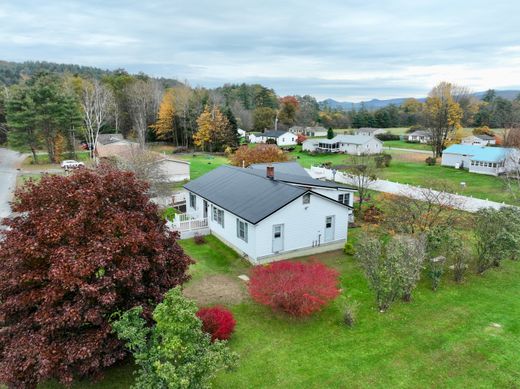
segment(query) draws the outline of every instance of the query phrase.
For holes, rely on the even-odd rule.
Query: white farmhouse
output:
[[[484,147],[472,145],[453,145],[444,150],[442,156],[442,165],[463,169],[468,169],[469,172],[497,176],[513,169],[517,169],[520,162],[520,153],[517,149],[496,147]]]
[[[289,146],[297,144],[297,135],[287,131],[283,131],[279,130],[277,131],[273,130],[271,131],[266,131],[262,133],[251,134],[248,140],[252,143],[266,143],[270,139],[274,140],[278,146]]]
[[[418,130],[413,132],[408,135],[408,141],[411,142],[415,142],[424,144],[428,144],[432,142],[432,135],[430,131],[429,131]]]
[[[303,142],[302,147],[303,151],[330,153],[344,153],[353,155],[370,154],[380,154],[383,149],[383,142],[372,136],[348,135],[338,135],[332,139],[309,139]]]
[[[211,233],[255,264],[302,255],[302,250],[311,250],[315,253],[342,248],[347,237],[348,223],[352,210],[354,189],[341,186],[335,183],[313,179],[301,170],[293,171],[290,165],[274,164],[274,166],[255,166],[251,168],[241,168],[223,165],[188,183],[184,187],[189,193],[187,211],[194,219],[207,219],[207,226]],[[286,171],[291,171],[296,174],[282,173]]]
[[[466,137],[462,139],[461,144],[468,145],[484,146],[495,145],[496,141],[494,137],[484,134],[480,134],[482,135],[473,135]]]
[[[354,134],[356,135],[367,136],[374,136],[376,135],[385,133],[385,130],[381,128],[374,128],[365,127],[361,128],[354,130]]]
[[[294,126],[289,128],[289,132],[296,134],[302,134],[306,136],[314,137],[325,136],[327,135],[327,129],[321,126],[306,127],[304,126]]]

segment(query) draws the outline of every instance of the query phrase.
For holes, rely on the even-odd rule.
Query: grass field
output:
[[[520,282],[520,263],[508,261],[502,268],[489,271],[483,276],[470,275],[462,285],[452,283],[449,272],[445,274],[440,290],[432,292],[426,279],[422,279],[411,303],[396,303],[385,313],[379,313],[375,306],[374,298],[357,263],[351,258],[340,252],[332,252],[302,259],[319,260],[340,271],[342,292],[349,302],[358,302],[358,323],[351,329],[342,324],[343,308],[335,301],[322,311],[307,319],[293,319],[281,314],[276,314],[246,298],[240,303],[228,306],[233,312],[237,321],[236,331],[230,342],[230,347],[241,355],[237,370],[220,373],[214,383],[216,388],[315,388],[320,387],[343,388],[387,388],[391,387],[410,388],[516,388],[520,379],[519,365],[520,361],[520,325],[517,320],[520,314]],[[212,237],[208,237],[206,245],[198,246],[191,240],[181,242],[186,252],[198,261],[192,268],[194,278],[190,283],[204,283],[205,277],[221,274],[235,278],[240,274],[247,273],[249,266],[241,260],[237,254]],[[108,370],[104,379],[96,384],[78,383],[73,388],[127,388],[131,383],[132,363],[127,363]],[[54,383],[48,383],[40,388],[52,389],[60,387]],[[355,239],[360,230],[351,230],[351,239]]]
[[[229,163],[228,159],[223,156],[216,156],[208,154],[200,154],[180,154],[173,156],[176,158],[182,159],[190,162],[190,173],[191,179],[195,179],[221,165]]]
[[[408,149],[412,149],[426,151],[430,151],[432,150],[430,145],[417,143],[411,143],[403,141],[398,140],[394,140],[392,141],[385,141],[383,142],[385,147],[400,148]]]

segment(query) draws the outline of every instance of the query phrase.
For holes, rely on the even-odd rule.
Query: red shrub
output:
[[[307,138],[303,133],[302,135],[301,133],[297,135],[297,144],[299,145],[303,144],[304,141],[308,139]]]
[[[236,323],[231,312],[225,308],[220,306],[214,306],[216,307],[201,308],[197,313],[197,315],[203,324],[203,331],[211,335],[211,340],[214,341],[217,339],[222,340],[228,340],[233,332]]]
[[[340,291],[337,287],[339,273],[319,262],[309,263],[282,261],[263,266],[256,267],[252,271],[249,286],[249,290],[252,297],[256,302],[268,306],[277,311],[282,311],[295,316],[303,316],[312,314],[338,295]]]

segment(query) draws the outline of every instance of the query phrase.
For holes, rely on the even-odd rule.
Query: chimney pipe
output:
[[[270,179],[274,179],[274,167],[272,166],[267,166],[266,171],[266,177]]]

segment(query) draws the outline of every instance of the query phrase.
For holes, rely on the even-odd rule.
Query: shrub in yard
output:
[[[206,243],[206,240],[204,235],[196,234],[194,236],[194,243],[198,245],[201,245]]]
[[[212,342],[209,336],[202,329],[202,322],[196,317],[197,308],[194,302],[185,298],[180,288],[176,287],[167,292],[163,301],[153,311],[153,326],[148,326],[146,321],[143,317],[143,308],[139,306],[128,310],[113,322],[112,326],[118,337],[125,342],[128,349],[132,352],[137,369],[135,373],[136,378],[134,388],[138,389],[159,388],[210,388],[212,380],[217,373],[223,369],[228,370],[236,365],[238,356],[229,350],[225,341],[218,341]]]
[[[436,291],[440,283],[442,276],[444,273],[444,268],[446,260],[445,256],[438,256],[433,258],[429,259],[428,266],[428,274],[431,280],[432,290]]]
[[[38,182],[30,182],[17,192],[13,208],[20,215],[3,221],[7,227],[0,245],[0,381],[12,388],[35,388],[40,381],[54,378],[67,385],[82,377],[98,375],[105,368],[124,358],[127,354],[122,344],[113,333],[108,319],[112,313],[140,305],[149,313],[169,289],[184,282],[189,278],[186,272],[191,261],[176,242],[178,235],[167,230],[157,208],[145,194],[148,186],[131,173],[108,169],[99,172],[84,168],[68,176],[45,176]]]
[[[302,145],[305,140],[306,142],[307,138],[303,133],[302,135],[301,133],[297,135],[297,140],[296,140],[298,145]]]
[[[436,163],[436,158],[432,157],[427,157],[425,160],[425,161],[428,166],[434,166]]]
[[[220,306],[214,306],[216,307],[200,308],[196,315],[202,322],[202,327],[203,331],[211,335],[211,341],[220,340],[228,340],[233,332],[236,324],[236,322],[231,312],[225,308]]]
[[[392,155],[388,154],[383,153],[374,157],[375,163],[377,168],[389,167],[392,159]]]
[[[337,286],[339,273],[319,262],[306,263],[300,262],[281,261],[257,267],[252,270],[249,285],[249,290],[252,297],[258,303],[268,306],[274,310],[284,312],[294,316],[304,316],[309,315],[319,310],[330,301],[338,296],[339,290]]]
[[[384,214],[381,208],[378,207],[372,204],[368,207],[365,210],[361,215],[363,220],[364,221],[371,224],[381,224],[384,219]]]
[[[351,256],[355,255],[355,251],[354,246],[351,242],[346,242],[344,248],[344,253]]]
[[[469,266],[471,255],[470,249],[467,246],[462,240],[454,240],[452,243],[451,249],[448,255],[448,258],[451,264],[449,268],[453,271],[453,275],[455,282],[459,283],[463,281],[466,272]]]
[[[358,303],[354,301],[350,302],[345,298],[342,299],[343,311],[343,323],[349,327],[353,327],[357,321],[357,317]]]
[[[489,268],[493,266],[499,267],[501,261],[507,259],[518,259],[520,256],[520,210],[512,207],[504,207],[499,210],[489,208],[480,210],[476,214],[474,233],[476,238],[477,258],[477,272],[482,273]]]
[[[399,236],[394,238],[385,246],[377,236],[366,235],[359,238],[356,248],[356,257],[360,262],[370,286],[376,292],[376,301],[381,312],[387,310],[394,301],[400,297],[407,301],[411,300],[411,294],[419,279],[424,257],[424,240],[406,236]]]

